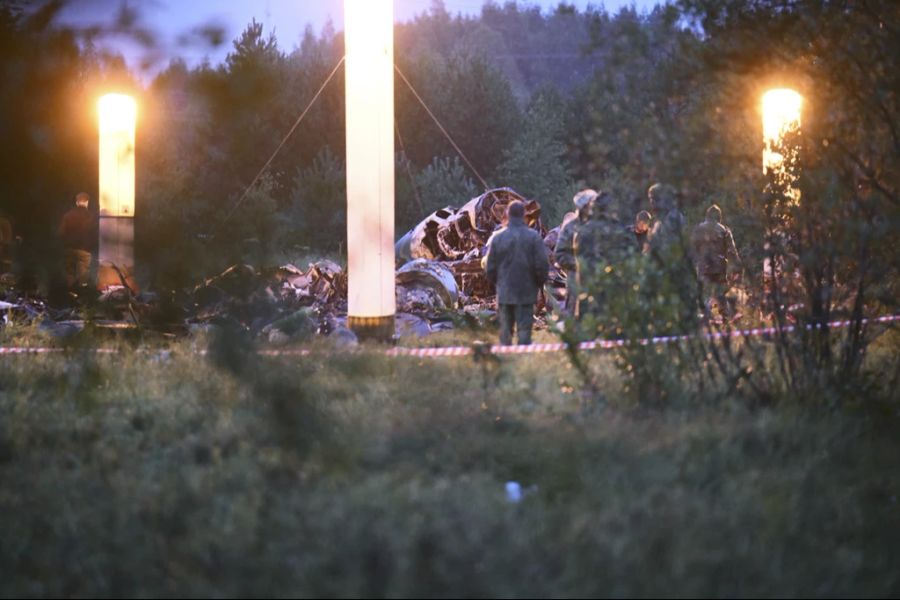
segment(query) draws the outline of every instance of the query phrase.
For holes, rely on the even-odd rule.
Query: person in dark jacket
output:
[[[90,269],[92,257],[91,251],[97,238],[96,221],[94,217],[88,209],[89,194],[82,192],[75,196],[75,206],[64,214],[58,233],[64,248],[67,284],[70,289],[88,285],[90,277]]]
[[[508,206],[508,226],[494,234],[488,244],[485,266],[487,278],[497,286],[497,302],[500,324],[500,344],[511,345],[514,326],[516,331],[518,344],[527,345],[531,343],[534,305],[540,288],[548,277],[549,263],[544,245],[540,235],[528,227],[524,221],[525,207],[522,202],[514,201]]]

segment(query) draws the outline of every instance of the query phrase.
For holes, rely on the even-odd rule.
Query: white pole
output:
[[[346,108],[347,236],[349,288],[348,295],[349,327],[361,337],[385,341],[393,337],[395,308],[394,207],[394,165],[393,0],[345,0]]]

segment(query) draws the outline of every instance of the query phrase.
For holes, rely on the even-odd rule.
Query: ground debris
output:
[[[259,333],[278,338],[272,331],[280,331],[289,337],[295,334],[289,316],[317,320],[312,332],[318,329],[321,318],[327,313],[345,311],[347,286],[346,275],[338,264],[328,260],[311,263],[305,272],[291,263],[272,269],[259,270],[248,264],[235,265],[195,287],[191,295],[192,308],[188,324],[213,323],[223,318],[235,319],[254,333]],[[300,309],[309,309],[306,313]]]
[[[525,198],[510,188],[496,188],[470,200],[460,208],[446,207],[431,214],[400,238],[395,247],[395,252],[402,271],[410,264],[416,264],[415,271],[425,271],[424,264],[444,265],[452,273],[459,295],[458,306],[492,303],[496,292],[493,285],[486,278],[482,265],[489,239],[496,230],[504,226],[506,212],[509,204],[516,200],[523,202],[526,208],[526,224],[544,236],[549,261],[555,249],[558,228],[548,234],[541,220],[541,207],[538,201]],[[403,295],[398,294],[398,305],[414,311],[419,308],[417,304],[428,304],[428,298],[410,297],[404,289]],[[555,294],[565,288],[564,278],[556,270],[552,274],[554,280],[549,289]],[[548,304],[541,300],[540,306]]]
[[[304,269],[290,263],[261,270],[249,264],[235,264],[191,289],[161,294],[134,294],[125,286],[110,287],[101,294],[87,290],[72,295],[72,307],[55,310],[42,301],[7,292],[0,304],[3,321],[37,322],[50,335],[71,335],[73,323],[81,323],[86,319],[126,323],[144,329],[176,335],[213,330],[222,326],[235,326],[264,341],[278,345],[324,335],[343,345],[354,345],[357,341],[346,325],[348,286],[347,272],[333,260],[317,260]],[[495,319],[495,290],[484,274],[482,263],[490,236],[504,225],[508,204],[517,199],[526,205],[526,223],[544,237],[548,260],[552,260],[559,229],[547,232],[541,221],[541,205],[535,200],[528,200],[510,188],[496,188],[468,201],[461,208],[447,207],[432,213],[397,241],[396,252],[399,267],[396,272],[397,333],[402,336],[421,336],[458,326],[483,326]],[[554,298],[538,300],[538,311],[558,305],[556,297],[565,292],[565,277],[554,268],[544,294]]]
[[[396,290],[398,310],[413,313],[430,313],[455,309],[459,301],[459,291],[454,274],[449,267],[442,263],[423,259],[415,259],[402,266],[396,273]]]

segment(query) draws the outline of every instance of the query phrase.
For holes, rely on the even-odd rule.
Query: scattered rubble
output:
[[[455,310],[459,301],[459,291],[454,274],[447,266],[439,262],[419,258],[411,261],[402,266],[396,273],[397,310],[401,312],[420,313],[434,313],[438,311]]]
[[[340,345],[356,345],[356,337],[346,326],[348,279],[340,265],[327,259],[311,263],[305,270],[291,264],[260,270],[248,264],[236,264],[190,290],[163,296],[145,293],[136,296],[125,286],[117,286],[91,299],[95,319],[122,320],[147,328],[177,334],[204,330],[227,323],[238,324],[255,336],[275,345],[326,335]],[[396,246],[397,333],[402,336],[422,336],[459,325],[481,326],[495,318],[494,302],[495,290],[485,276],[481,263],[491,235],[504,224],[507,206],[516,199],[526,205],[526,224],[543,235],[551,265],[559,228],[547,232],[542,223],[540,203],[526,199],[510,188],[497,188],[468,201],[461,208],[447,207],[434,212],[399,239]],[[82,316],[77,309],[52,310],[40,301],[8,297],[0,305],[4,322],[13,319],[39,322],[41,329],[55,335],[71,335]],[[551,266],[551,278],[537,308],[554,307],[564,298],[565,283],[563,275]]]

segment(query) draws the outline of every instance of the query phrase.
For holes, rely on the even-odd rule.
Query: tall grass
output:
[[[306,359],[258,359],[247,353],[232,362],[198,357],[183,342],[162,353],[123,352],[116,356],[67,355],[0,359],[0,596],[378,596],[468,597],[473,596],[891,596],[900,592],[900,432],[896,399],[858,397],[838,407],[814,408],[786,400],[766,409],[727,399],[689,398],[652,408],[620,400],[626,382],[611,356],[594,357],[598,398],[584,399],[575,370],[564,356],[524,356],[496,361],[389,359],[369,351],[333,356],[320,349]],[[530,491],[519,504],[508,502],[503,487],[511,479]],[[891,361],[893,349],[886,338],[872,355]]]

